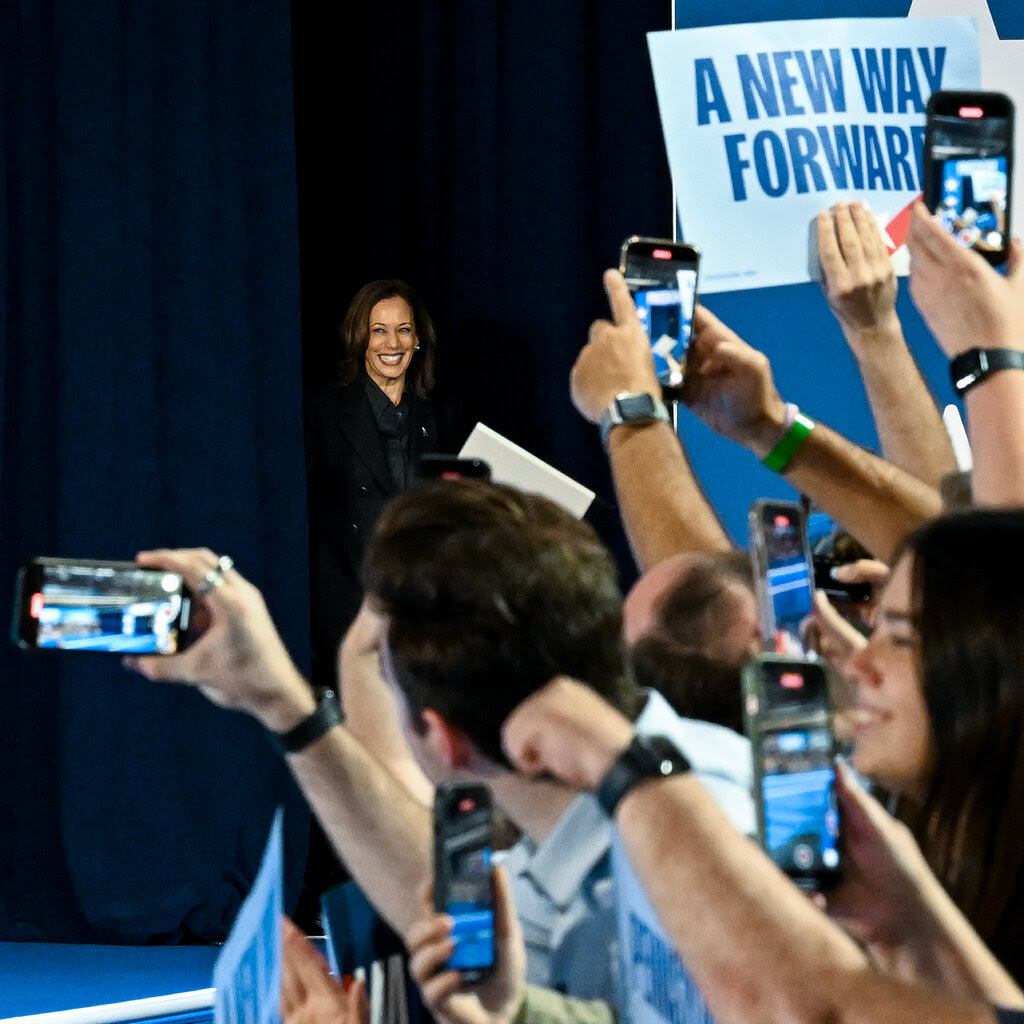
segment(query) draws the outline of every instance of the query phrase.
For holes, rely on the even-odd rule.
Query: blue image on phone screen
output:
[[[833,740],[830,730],[823,726],[766,733],[761,738],[762,786],[765,844],[769,853],[780,868],[790,874],[805,875],[835,871],[840,864],[839,841],[839,816],[834,787]]]
[[[663,386],[676,387],[682,384],[686,355],[691,336],[692,318],[696,295],[697,270],[677,270],[675,274],[675,287],[669,282],[661,282],[654,286],[640,286],[635,289],[633,295],[638,315],[650,340],[658,380]]]
[[[455,945],[449,964],[451,969],[468,970],[492,967],[494,960],[494,919],[491,862],[492,852],[489,847],[454,851],[451,856],[450,888],[446,911],[454,920],[453,937]]]
[[[177,650],[182,606],[181,578],[176,574],[147,569],[115,570],[65,565],[44,568],[41,589],[31,596],[33,617],[37,622],[36,647],[140,654],[153,653],[173,653]]]

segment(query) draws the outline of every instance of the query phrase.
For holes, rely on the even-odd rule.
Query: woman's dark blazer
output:
[[[361,563],[377,519],[387,501],[399,491],[389,472],[383,443],[362,377],[347,386],[324,386],[307,396],[305,415],[309,530],[311,635],[313,684],[327,685],[334,680],[336,648],[362,603]],[[418,455],[438,451],[436,415],[430,403],[407,391],[410,408],[409,466],[412,474]]]

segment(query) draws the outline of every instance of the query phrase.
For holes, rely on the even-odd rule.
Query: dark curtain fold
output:
[[[8,616],[15,567],[34,554],[130,559],[140,547],[205,545],[233,556],[240,570],[261,589],[300,665],[308,658],[305,501],[301,428],[301,339],[289,9],[286,2],[153,3],[11,1],[0,10],[3,189],[1,197],[3,342],[0,352],[0,614]],[[108,656],[21,652],[6,641],[0,648],[0,779],[0,938],[136,942],[210,941],[223,937],[254,877],[275,805],[286,805],[288,900],[294,901],[305,860],[309,815],[279,756],[255,723],[183,688],[150,684]]]

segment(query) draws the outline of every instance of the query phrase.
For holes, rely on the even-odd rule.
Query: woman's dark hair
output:
[[[343,348],[337,371],[338,385],[351,384],[363,370],[369,339],[369,325],[371,312],[379,301],[396,297],[404,299],[411,309],[419,347],[412,357],[407,375],[407,383],[412,392],[425,399],[434,387],[437,339],[435,326],[419,295],[410,285],[398,278],[368,282],[362,287],[352,299],[338,332]]]
[[[921,675],[935,749],[935,769],[921,807],[905,815],[936,874],[990,948],[1019,983],[1024,979],[1024,590],[1020,579],[1024,564],[1024,510],[971,509],[950,513],[913,532],[902,549],[912,555],[912,609],[920,640]]]

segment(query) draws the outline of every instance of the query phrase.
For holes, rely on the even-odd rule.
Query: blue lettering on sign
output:
[[[764,117],[794,116],[806,113],[805,98],[815,113],[845,112],[846,106],[840,49],[833,48],[826,51],[820,49],[789,51],[762,52],[755,55],[737,54],[735,59],[747,115],[752,120]]]
[[[830,173],[838,189],[844,190],[852,186],[856,190],[862,190],[864,180],[862,162],[861,136],[857,126],[836,125],[831,132],[824,126],[818,127],[818,134]]]
[[[734,201],[744,201],[747,197],[746,189],[743,178],[743,171],[750,167],[750,161],[740,156],[739,151],[740,145],[745,142],[746,138],[745,134],[732,134],[724,136],[723,140],[725,145],[727,160],[729,168]]]
[[[731,118],[719,78],[712,58],[700,58],[694,61],[695,79],[695,88],[697,107],[697,124],[702,125],[710,124],[710,114],[714,113],[721,124],[730,122]]]
[[[648,1006],[672,1024],[715,1024],[695,983],[683,966],[674,948],[635,914],[629,915],[632,956],[629,967],[631,991],[638,993]]]
[[[780,111],[768,53],[758,53],[757,57],[760,75],[747,54],[738,54],[736,58],[748,119],[759,119],[757,100],[758,98],[767,117],[779,117]]]
[[[774,131],[762,130],[754,137],[753,144],[755,166],[759,183],[762,189],[768,196],[777,198],[787,192],[789,185],[789,168],[784,147],[780,138]]]
[[[816,191],[825,191],[828,187],[823,172],[815,159],[818,148],[817,140],[813,132],[806,128],[793,128],[786,131],[789,152],[793,163],[793,175],[798,193],[803,194],[810,190],[807,178],[809,172],[814,181]]]
[[[890,180],[886,172],[883,149],[877,133],[877,128],[873,125],[865,125],[864,130],[865,151],[867,166],[867,187],[870,190],[878,188],[885,190],[890,190]]]
[[[811,64],[807,64],[807,54],[803,51],[796,51],[796,58],[814,113],[826,113],[829,105],[826,99],[826,90],[834,112],[845,112],[846,105],[841,64],[841,54],[839,48],[833,48],[828,51],[829,66],[823,50],[815,49],[811,51]]]
[[[736,133],[723,137],[734,199],[739,202],[748,199],[748,178],[751,167],[762,194],[778,199],[792,189],[799,194],[847,190],[919,192],[923,165],[923,125],[915,127],[837,124],[813,129],[801,127],[778,132],[762,128],[749,143],[746,134]]]
[[[895,51],[891,48],[873,49],[853,48],[853,57],[865,105],[869,112],[900,113],[914,112],[924,113],[925,105],[913,51],[908,47],[898,47]],[[918,47],[917,54],[929,93],[940,88],[946,50],[943,46],[936,48],[933,62],[927,47]]]

